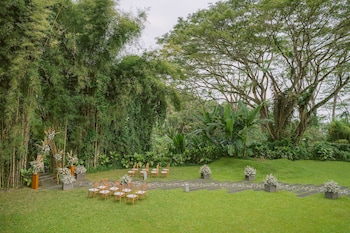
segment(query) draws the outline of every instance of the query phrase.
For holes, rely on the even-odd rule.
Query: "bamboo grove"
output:
[[[166,89],[162,77],[166,72],[161,62],[146,56],[128,56],[121,59],[119,55],[124,45],[139,36],[145,20],[145,12],[132,16],[119,11],[114,0],[21,0],[17,1],[3,0],[0,4],[0,126],[0,187],[17,187],[21,182],[20,170],[27,167],[30,161],[36,158],[38,147],[45,136],[45,128],[52,128],[57,132],[56,143],[59,150],[72,151],[86,161],[86,166],[96,166],[100,154],[111,151],[122,153],[142,152],[149,149],[149,141],[153,126],[165,117],[166,103]]]

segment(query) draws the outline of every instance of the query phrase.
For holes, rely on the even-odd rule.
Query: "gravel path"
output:
[[[204,179],[194,179],[192,180],[180,181],[176,180],[172,181],[148,181],[147,186],[148,190],[160,189],[167,190],[173,189],[180,188],[184,189],[184,185],[188,185],[190,191],[201,190],[205,189],[210,190],[226,189],[228,193],[234,193],[247,190],[261,191],[265,188],[263,182],[258,183],[245,181],[234,182],[230,181],[203,180]],[[319,193],[322,193],[322,185],[317,186],[310,184],[307,185],[279,183],[276,190],[285,190],[293,193],[300,198]],[[62,189],[62,185],[51,181],[49,182],[42,182],[40,188],[45,189],[57,190]],[[85,180],[75,182],[75,187],[86,187],[84,188],[92,187],[93,182],[85,179]],[[350,197],[350,189],[347,187],[340,187],[339,197],[344,195]],[[140,184],[144,181],[140,179],[136,179],[133,181],[137,184]]]

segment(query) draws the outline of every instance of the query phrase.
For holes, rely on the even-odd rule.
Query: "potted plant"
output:
[[[129,184],[132,180],[132,179],[129,175],[125,175],[120,178],[120,183],[121,185],[125,184],[125,185]]]
[[[62,183],[62,189],[64,190],[68,190],[74,188],[74,184],[73,183],[75,180],[74,176],[71,175],[71,170],[67,168],[57,168],[58,170],[59,176]]]
[[[42,157],[43,156],[37,156],[39,157],[35,160],[30,162],[31,167],[32,171],[32,188],[34,189],[38,189],[39,183],[39,172],[43,172],[44,170],[44,163]]]
[[[75,176],[76,180],[80,180],[85,179],[85,174],[87,170],[83,165],[79,165],[75,167]]]
[[[252,167],[248,166],[246,166],[244,172],[245,176],[245,180],[248,181],[254,181],[255,179],[256,171],[257,170]]]
[[[264,190],[268,192],[276,192],[277,190],[278,181],[276,177],[274,175],[270,174],[268,175],[267,175],[264,181]]]
[[[339,187],[338,183],[332,180],[330,180],[323,184],[323,190],[325,194],[325,197],[329,199],[337,199],[339,196],[340,187]]]
[[[204,179],[210,179],[211,170],[209,166],[205,164],[205,166],[204,164],[201,168],[200,166],[200,170],[201,178]]]

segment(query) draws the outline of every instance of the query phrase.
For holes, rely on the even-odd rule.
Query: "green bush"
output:
[[[313,148],[312,153],[313,151],[313,157],[315,160],[319,160],[323,161],[328,160],[335,160],[335,150],[333,146],[329,143],[325,142],[319,142],[314,145]]]
[[[340,139],[344,139],[348,141],[350,140],[350,125],[343,121],[334,121],[332,122],[331,122],[328,129],[328,133],[327,138],[328,136],[328,141],[332,142],[337,141]]]
[[[22,179],[24,185],[28,187],[31,186],[32,180],[32,168],[28,168],[30,169],[21,169],[20,171]]]
[[[249,150],[251,155],[250,157],[254,158],[275,159],[286,158],[290,160],[309,159],[313,156],[312,155],[309,151],[307,143],[303,142],[299,144],[301,145],[295,146],[290,143],[291,142],[285,141],[278,141],[280,142],[275,142],[271,143],[267,142],[262,144],[254,143],[249,146]]]

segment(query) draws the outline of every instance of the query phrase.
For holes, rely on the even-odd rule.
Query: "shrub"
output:
[[[318,143],[314,145],[313,150],[313,155],[314,159],[323,161],[328,160],[335,160],[335,156],[334,158],[335,152],[333,146],[328,143],[322,142],[323,143]]]
[[[330,142],[336,141],[340,139],[344,139],[349,140],[350,138],[350,127],[346,122],[342,121],[334,121],[330,123],[328,130],[328,141],[332,141]]]

